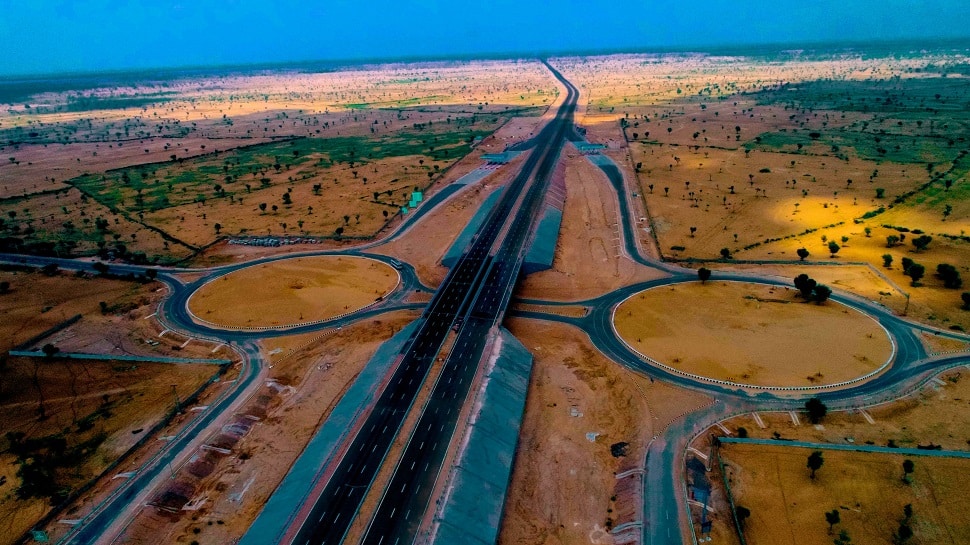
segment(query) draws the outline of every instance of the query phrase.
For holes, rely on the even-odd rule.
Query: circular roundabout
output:
[[[886,330],[872,317],[831,299],[820,306],[796,296],[799,291],[781,286],[744,282],[710,281],[705,284],[693,281],[652,288],[634,294],[621,302],[613,312],[613,326],[619,338],[647,361],[682,375],[729,385],[768,389],[794,389],[830,387],[857,381],[877,373],[888,364],[894,353],[894,347]]]
[[[191,295],[187,302],[189,312],[194,321],[219,328],[238,329],[278,328],[308,324],[332,319],[361,309],[383,299],[398,286],[401,277],[394,268],[378,260],[361,257],[341,255],[304,257],[280,260],[242,268],[207,282]]]

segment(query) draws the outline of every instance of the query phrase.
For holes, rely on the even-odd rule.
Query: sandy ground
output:
[[[908,286],[898,264],[904,256],[926,265],[927,274],[920,287],[913,289],[908,316],[941,327],[970,328],[970,313],[960,310],[959,290],[946,290],[932,274],[939,263],[955,264],[967,277],[968,244],[943,238],[964,236],[967,230],[964,167],[952,171],[961,147],[936,138],[948,135],[931,127],[951,127],[950,141],[961,135],[962,125],[946,113],[923,113],[914,117],[899,109],[880,110],[794,107],[778,98],[762,101],[757,93],[784,82],[796,90],[799,83],[834,77],[870,90],[882,85],[903,96],[912,97],[906,88],[934,75],[921,69],[942,58],[866,59],[853,55],[822,60],[793,57],[783,62],[689,54],[672,54],[553,59],[555,64],[584,91],[577,118],[591,141],[607,144],[609,156],[636,166],[640,190],[664,255],[676,258],[716,258],[723,247],[738,259],[794,260],[799,247],[810,250],[810,260],[863,261],[881,267],[883,253],[894,256],[892,280]],[[865,135],[834,150],[811,141],[805,146],[765,144],[761,137],[792,138],[814,130],[837,136],[874,133],[871,141]],[[893,249],[886,248],[886,236],[900,233],[883,225],[923,230],[935,238],[928,251],[915,255],[908,240]],[[928,182],[931,173],[950,173],[900,206],[893,199]],[[902,147],[880,154],[874,152],[883,134],[888,134]],[[966,88],[956,84],[940,90],[962,101]],[[837,242],[841,249],[832,259],[827,242]],[[955,183],[949,193],[941,187],[946,178]],[[953,206],[949,218],[943,215],[946,204]],[[862,217],[881,208],[885,211],[870,218]]]
[[[575,300],[595,297],[624,285],[660,277],[659,272],[638,265],[625,255],[620,236],[619,206],[614,192],[603,172],[571,147],[566,147],[555,176],[565,176],[566,198],[552,269],[528,275],[520,285],[516,295],[520,297],[559,300]]]
[[[267,341],[265,349],[288,348],[274,357],[269,377],[295,389],[288,392],[216,468],[196,495],[206,499],[199,510],[182,512],[176,516],[165,515],[151,508],[144,509],[123,536],[126,543],[190,542],[194,539],[204,543],[226,543],[239,538],[255,519],[263,505],[339,398],[379,345],[415,317],[415,313],[396,313],[334,331],[300,336],[291,339]]]
[[[294,324],[326,319],[357,310],[383,298],[398,285],[399,276],[393,268],[376,260],[343,256],[321,256],[300,258],[263,264],[233,272],[204,285],[189,300],[189,309],[197,317],[205,321],[228,327],[253,327]]]
[[[685,411],[704,405],[707,397],[656,382],[615,365],[596,352],[582,333],[568,326],[512,318],[507,325],[535,357],[535,362],[499,543],[521,545],[611,543],[604,531],[613,511],[639,507],[641,499],[625,497],[615,500],[616,472],[642,467],[647,441]],[[614,457],[611,453],[611,444],[627,442],[626,456]]]
[[[806,302],[798,296],[798,290],[753,284],[709,281],[674,285],[641,292],[620,305],[615,312],[616,329],[625,341],[647,356],[685,372],[720,380],[767,386],[805,386],[837,383],[867,374],[887,361],[893,349],[884,330],[871,318],[831,301],[821,305]]]
[[[915,448],[921,446],[938,445],[947,450],[966,450],[970,440],[966,430],[970,429],[970,414],[964,409],[970,396],[970,384],[964,370],[946,372],[917,391],[900,400],[868,408],[866,412],[872,419],[872,423],[859,411],[829,412],[821,425],[813,426],[807,423],[804,413],[800,415],[799,425],[795,425],[788,413],[759,412],[764,429],[749,415],[741,415],[723,423],[736,436],[742,427],[749,437],[763,439],[776,438],[814,442],[845,444],[848,440],[858,444]],[[914,484],[931,485],[941,482],[946,483],[949,479],[932,477],[933,467],[928,458],[914,457],[917,467],[917,480],[921,470],[925,477]],[[732,522],[720,515],[715,523],[713,535],[723,537],[734,543]],[[773,464],[777,456],[766,454],[777,451],[759,451],[755,449],[758,460],[753,464]],[[880,493],[895,500],[900,491],[910,493],[911,489],[879,488]],[[799,468],[804,472],[805,460],[794,460],[796,478],[804,478],[807,473],[797,473]],[[820,474],[835,468],[826,451],[826,465],[820,470]],[[899,461],[890,464],[891,471],[901,476],[901,466]],[[940,499],[937,491],[924,489],[919,493]],[[774,535],[780,539],[790,540],[790,531],[786,530]],[[950,543],[945,539],[940,541],[923,538],[926,543]],[[706,434],[701,434],[698,444],[706,444]],[[789,508],[789,516],[799,517],[797,511]],[[812,526],[825,519],[819,516],[818,520],[810,520]],[[863,537],[850,532],[854,540]],[[950,501],[941,500],[941,506],[950,504]],[[715,484],[720,484],[719,476],[714,476]],[[863,466],[870,463],[870,459],[863,459]],[[817,536],[819,528],[813,528],[812,532]],[[723,493],[716,486],[715,495]],[[849,513],[842,511],[843,521]],[[885,541],[867,541],[874,543],[889,543]],[[758,492],[766,496],[772,492]],[[721,430],[712,429],[719,435]]]
[[[783,544],[802,545],[829,544],[834,537],[829,534],[824,512],[839,509],[841,522],[835,530],[848,532],[855,544],[889,544],[903,517],[903,506],[911,503],[914,514],[911,523],[915,543],[954,544],[965,543],[970,537],[970,524],[964,514],[970,504],[961,492],[962,482],[952,477],[966,471],[970,464],[969,460],[920,457],[908,457],[916,464],[910,485],[902,481],[902,463],[907,457],[896,455],[823,451],[824,464],[811,481],[805,461],[812,450],[766,446],[729,445],[721,449],[736,502],[751,510],[752,515],[745,525],[745,537],[749,544]]]
[[[101,315],[99,303],[103,300],[110,307],[118,309],[132,309],[145,305],[155,290],[161,287],[159,283],[141,284],[125,281],[94,278],[80,278],[64,273],[49,277],[40,272],[0,271],[0,281],[10,282],[9,292],[0,296],[0,350],[5,351],[78,314],[84,315],[87,320]]]
[[[96,476],[136,442],[173,407],[175,396],[184,399],[201,386],[217,371],[217,367],[208,365],[138,364],[93,361],[77,362],[60,359],[49,361],[37,358],[11,358],[0,373],[4,393],[0,407],[0,428],[6,432],[21,432],[34,439],[54,435],[63,436],[71,446],[104,434],[105,438],[93,451],[84,454],[77,465],[57,470],[58,482],[72,490]],[[5,438],[4,453],[0,458],[0,474],[5,482],[0,500],[0,525],[4,532],[0,542],[12,543],[49,510],[49,503],[40,499],[18,500],[13,492],[20,483],[14,456],[8,452]],[[44,419],[37,418],[41,399],[43,399]]]
[[[859,411],[833,412],[826,416],[821,426],[817,427],[807,424],[804,413],[800,417],[800,425],[795,427],[788,413],[759,413],[767,428],[759,427],[749,415],[739,416],[725,423],[728,428],[735,431],[743,426],[752,438],[772,438],[777,433],[781,438],[817,442],[844,443],[849,437],[853,442],[886,446],[893,444],[905,448],[915,448],[919,445],[940,445],[947,450],[967,450],[970,443],[970,414],[964,409],[970,397],[970,381],[965,370],[947,372],[940,377],[940,382],[932,381],[919,391],[897,401],[864,409],[875,421],[871,424]]]
[[[9,358],[0,373],[0,408],[3,415],[0,430],[24,433],[34,438],[63,432],[69,443],[90,439],[92,434],[104,432],[107,436],[97,449],[83,456],[76,472],[63,470],[65,482],[73,488],[92,478],[127,449],[172,408],[175,394],[184,399],[217,371],[215,366],[104,362]],[[0,296],[0,336],[3,352],[79,313],[82,320],[32,345],[33,350],[49,342],[65,352],[208,358],[236,358],[229,350],[198,341],[185,344],[186,339],[171,332],[159,338],[162,328],[155,319],[147,319],[167,290],[160,284],[81,277],[62,273],[51,277],[38,272],[0,272],[0,280],[10,282],[10,292]],[[5,534],[14,539],[48,511],[47,503],[39,500],[17,501],[12,494],[19,482],[9,453],[2,457],[4,484],[0,504]],[[38,420],[38,395],[43,395],[46,420]],[[77,422],[92,420],[94,428],[80,433]],[[37,386],[32,386],[37,371]]]
[[[98,240],[113,244],[112,235],[132,249],[166,261],[187,257],[221,234],[278,234],[332,236],[339,226],[345,236],[370,236],[384,224],[386,211],[391,218],[414,186],[425,187],[439,179],[464,153],[449,153],[449,148],[466,149],[470,139],[459,142],[448,134],[472,131],[488,140],[495,129],[520,115],[537,116],[560,94],[548,70],[534,60],[381,66],[314,74],[283,73],[187,79],[79,93],[92,102],[91,109],[67,110],[68,92],[34,96],[30,110],[21,104],[0,111],[0,151],[6,160],[0,165],[0,204],[9,234],[32,240],[76,238],[76,251],[94,252]],[[366,147],[383,139],[392,151],[364,150],[348,159],[319,153],[293,170],[279,155],[258,156],[252,167],[227,179],[222,167],[239,159],[239,148],[288,138],[360,139]],[[82,174],[114,180],[122,175],[113,169],[136,166],[130,174],[148,187],[167,182],[172,206],[146,213],[138,203],[134,187],[119,181],[85,196],[65,182]],[[118,93],[146,101],[144,106],[118,109],[110,103]],[[104,232],[92,228],[99,216],[112,222]],[[164,240],[155,230],[163,229],[179,241]],[[122,198],[116,206],[107,206],[95,200],[113,201]],[[60,229],[69,220],[74,229]],[[292,201],[280,200],[288,192]]]

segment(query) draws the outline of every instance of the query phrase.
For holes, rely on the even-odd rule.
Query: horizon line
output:
[[[204,76],[206,72],[225,74],[236,72],[281,71],[330,71],[359,67],[398,64],[417,64],[425,62],[465,62],[474,61],[544,59],[558,57],[589,57],[628,54],[674,54],[678,53],[727,54],[755,57],[772,53],[777,54],[799,49],[812,53],[832,53],[849,50],[863,53],[873,49],[888,56],[899,52],[898,47],[911,52],[915,46],[934,51],[961,47],[970,50],[970,35],[956,37],[919,38],[911,37],[876,40],[827,40],[794,42],[754,42],[727,44],[668,46],[614,47],[579,49],[501,51],[431,55],[371,56],[249,62],[150,66],[71,70],[48,72],[20,72],[0,73],[0,85],[11,82],[62,78],[145,74],[144,80],[161,79],[190,75]],[[151,72],[162,72],[153,78]],[[898,50],[890,50],[894,45]]]

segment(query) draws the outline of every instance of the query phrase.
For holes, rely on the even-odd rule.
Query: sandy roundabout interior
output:
[[[866,375],[882,366],[891,355],[892,345],[884,329],[874,319],[832,300],[820,305],[803,301],[794,289],[758,284],[714,281],[703,284],[697,282],[681,283],[640,292],[620,304],[615,313],[615,327],[621,338],[643,355],[680,371],[713,379],[758,386],[818,386],[838,383]]]
[[[382,262],[367,258],[344,256],[317,256],[281,260],[244,268],[218,278],[202,286],[188,301],[189,310],[197,318],[217,326],[250,328],[270,326],[286,326],[332,318],[361,308],[390,293],[397,286],[399,278],[397,271]]]

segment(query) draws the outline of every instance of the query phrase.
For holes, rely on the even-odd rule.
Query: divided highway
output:
[[[546,65],[567,88],[567,95],[555,118],[536,136],[536,146],[517,177],[507,188],[462,257],[442,283],[422,317],[417,330],[405,346],[396,369],[367,419],[361,424],[326,485],[292,542],[301,545],[337,544],[343,540],[385,458],[434,361],[454,325],[459,333],[431,394],[430,399],[383,494],[382,501],[363,538],[363,543],[411,543],[428,503],[462,407],[484,351],[489,330],[501,320],[519,272],[528,238],[539,212],[548,175],[552,172],[572,117],[579,92],[554,69]]]

